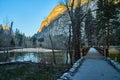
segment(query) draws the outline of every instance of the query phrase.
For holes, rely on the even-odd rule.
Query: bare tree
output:
[[[79,59],[81,56],[80,56],[81,42],[81,23],[85,16],[86,16],[86,12],[83,12],[82,8],[81,3],[82,0],[78,0],[78,4],[75,8],[75,0],[70,0],[70,3],[69,0],[64,0],[63,4],[66,6],[67,10],[68,13],[70,18],[72,31],[72,43],[71,41],[72,45],[72,48],[68,48],[71,49],[70,52],[72,49],[73,48],[75,61]]]
[[[53,59],[53,64],[56,65],[56,61],[54,49],[54,44],[52,38],[51,32],[49,28],[47,29],[49,29],[49,33],[48,33],[51,45],[52,49]],[[51,24],[51,26],[52,26],[52,25]]]

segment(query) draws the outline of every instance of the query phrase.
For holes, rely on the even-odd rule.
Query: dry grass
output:
[[[120,64],[120,48],[110,48],[109,51],[109,57],[117,62],[119,62]]]
[[[109,51],[111,54],[120,54],[120,48],[110,48]]]
[[[19,64],[15,65],[6,65],[0,66],[0,80],[56,80],[58,78],[65,72],[70,68],[70,65],[60,65],[45,67],[40,68],[38,65],[24,64]]]

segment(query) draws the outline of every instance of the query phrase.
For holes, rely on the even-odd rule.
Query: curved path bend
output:
[[[89,50],[87,55],[86,56],[84,61],[80,67],[79,67],[77,72],[70,78],[73,80],[120,80],[120,73],[115,69],[106,61],[105,62],[105,57],[100,54],[95,48],[90,48],[90,50]]]

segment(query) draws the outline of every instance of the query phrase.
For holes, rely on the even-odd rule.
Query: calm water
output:
[[[53,58],[52,53],[48,52],[50,53],[37,53],[29,52],[26,52],[22,53],[12,53],[4,54],[0,54],[0,62],[9,62],[24,61],[30,61],[35,62],[44,63],[48,64],[53,62]],[[55,52],[56,61],[58,64],[62,64],[66,63],[66,54],[63,52]]]

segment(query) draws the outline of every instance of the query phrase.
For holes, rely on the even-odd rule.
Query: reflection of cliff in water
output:
[[[0,54],[0,62],[16,62],[20,61],[21,62],[28,61],[40,63],[47,64],[51,64],[53,61],[53,57],[51,52],[47,53],[37,53],[33,52],[35,53],[31,52],[28,52],[24,53],[12,53],[4,54]],[[55,55],[57,64],[65,64],[66,62],[66,54],[62,52],[56,52]]]

